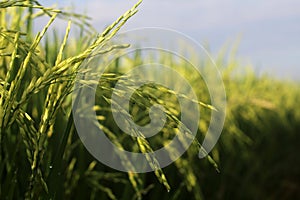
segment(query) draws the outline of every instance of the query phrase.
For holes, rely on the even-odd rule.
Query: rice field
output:
[[[225,49],[215,59],[222,73],[227,98],[226,119],[222,134],[217,144],[207,158],[199,160],[198,155],[204,135],[207,131],[211,114],[214,108],[210,106],[210,97],[204,81],[194,81],[194,71],[176,60],[162,55],[160,61],[177,70],[197,89],[195,93],[200,100],[201,117],[195,140],[186,152],[172,164],[162,169],[155,167],[156,157],[147,158],[154,171],[147,173],[120,172],[99,162],[89,153],[78,136],[74,123],[72,109],[72,95],[78,74],[84,76],[88,72],[79,67],[95,49],[99,49],[103,57],[109,57],[114,50],[127,48],[127,45],[111,45],[110,41],[138,10],[139,2],[121,16],[102,33],[96,33],[90,24],[88,16],[52,8],[45,7],[35,0],[10,0],[0,2],[0,188],[0,199],[186,199],[282,199],[300,199],[300,159],[298,155],[300,151],[300,112],[299,108],[300,90],[299,83],[286,80],[277,80],[267,75],[257,76],[252,70],[247,70],[238,62],[233,50]],[[98,82],[81,82],[82,85],[97,85],[95,107],[99,126],[110,140],[118,147],[129,151],[145,153],[152,152],[168,143],[177,133],[181,114],[175,92],[158,85],[145,85],[134,92],[130,100],[129,110],[134,122],[142,126],[150,123],[149,108],[154,104],[160,104],[167,108],[166,123],[158,136],[145,139],[141,133],[137,132],[138,138],[123,133],[114,122],[110,99],[115,85],[122,75],[138,63],[142,64],[144,58],[137,51],[133,57],[126,57],[126,65],[120,66],[121,61],[116,61],[111,64]],[[69,21],[65,29],[65,33],[62,37],[51,27],[59,19]],[[35,21],[42,17],[49,21],[36,33],[33,26]],[[81,30],[76,34],[69,34],[74,29]],[[203,67],[209,69],[210,65],[204,61]],[[133,165],[124,158],[121,159],[127,165]],[[130,90],[130,78],[126,82]],[[194,113],[188,113],[192,118]]]

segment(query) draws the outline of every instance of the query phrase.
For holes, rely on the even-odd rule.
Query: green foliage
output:
[[[225,125],[221,139],[207,160],[199,160],[198,153],[201,148],[200,142],[208,128],[211,111],[209,96],[205,83],[196,76],[192,68],[163,55],[161,60],[178,71],[197,89],[196,94],[201,101],[189,100],[201,106],[201,116],[197,138],[185,154],[171,165],[162,170],[157,168],[155,156],[147,158],[152,165],[154,173],[139,174],[118,172],[99,163],[87,152],[76,134],[71,111],[71,97],[76,75],[85,72],[79,69],[80,64],[97,48],[101,48],[101,54],[106,55],[117,49],[127,48],[127,45],[109,45],[109,41],[136,11],[139,3],[119,18],[100,35],[95,35],[88,21],[88,17],[51,8],[45,8],[36,1],[30,0],[0,1],[0,161],[0,198],[7,199],[121,199],[182,199],[188,197],[192,199],[299,199],[300,177],[298,168],[300,161],[297,155],[300,150],[300,113],[297,102],[300,98],[299,84],[277,81],[267,77],[257,77],[252,73],[236,74],[236,60],[224,61],[224,56],[220,56],[219,64],[225,66],[222,70],[228,99],[228,105]],[[98,116],[97,123],[114,144],[120,148],[135,152],[150,152],[165,145],[178,133],[180,112],[176,94],[183,98],[189,98],[159,85],[146,85],[135,91],[130,100],[130,111],[135,122],[140,125],[149,124],[149,107],[157,103],[166,106],[167,119],[166,124],[158,135],[149,139],[132,137],[122,132],[113,122],[110,97],[113,87],[123,74],[138,62],[142,64],[143,60],[137,52],[135,58],[127,58],[125,68],[120,68],[121,61],[113,63],[100,79],[100,83],[86,82],[82,84],[98,84],[96,104],[94,108]],[[71,19],[66,28],[65,36],[61,38],[54,31],[54,36],[49,35],[49,30],[56,18]],[[33,21],[39,17],[47,17],[49,21],[41,31],[35,34],[33,30]],[[83,33],[72,41],[69,35],[73,24],[79,26]],[[133,165],[124,158],[122,160],[125,165]],[[143,137],[143,133],[136,131],[136,135]],[[204,67],[209,69],[209,65],[204,62]],[[130,78],[125,83],[130,87]],[[175,154],[176,149],[168,149]],[[216,168],[219,163],[220,174]]]

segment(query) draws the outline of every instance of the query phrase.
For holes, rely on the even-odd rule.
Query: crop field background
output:
[[[234,49],[225,48],[214,58],[221,71],[227,96],[226,118],[222,134],[217,144],[207,158],[199,159],[198,155],[204,135],[207,131],[211,113],[214,108],[210,106],[210,97],[204,80],[196,81],[193,69],[173,58],[161,54],[160,61],[175,69],[197,89],[195,92],[200,101],[201,115],[196,138],[184,155],[165,168],[161,169],[155,168],[154,172],[144,173],[121,172],[108,167],[95,159],[86,149],[79,138],[74,126],[72,110],[72,94],[77,75],[88,73],[79,67],[93,51],[100,48],[102,56],[107,57],[116,50],[126,48],[126,45],[113,45],[109,42],[126,23],[137,12],[138,4],[119,18],[102,33],[96,33],[90,24],[88,16],[42,6],[38,1],[30,0],[0,1],[0,183],[0,199],[198,199],[300,199],[300,112],[299,108],[300,92],[299,82],[284,80],[277,80],[267,75],[258,76],[250,69],[246,70],[237,60]],[[85,81],[79,84],[88,85],[97,84],[95,110],[99,126],[110,140],[120,148],[133,152],[150,152],[159,148],[174,137],[178,129],[180,113],[175,93],[170,89],[155,85],[145,85],[134,92],[130,100],[130,111],[134,121],[141,126],[149,123],[149,107],[156,102],[168,108],[166,123],[158,135],[148,139],[126,135],[116,126],[110,109],[112,90],[121,75],[146,59],[137,52],[131,57],[126,57],[123,61],[117,60],[111,64],[97,83]],[[65,29],[65,36],[60,36],[51,26],[59,19],[67,20],[72,17]],[[33,27],[34,22],[41,17],[47,18],[48,22],[42,27]],[[211,66],[208,61],[203,61],[203,68],[209,70]],[[69,34],[72,29],[80,30],[73,34]],[[150,163],[156,158],[149,158]],[[33,31],[39,28],[39,32]]]

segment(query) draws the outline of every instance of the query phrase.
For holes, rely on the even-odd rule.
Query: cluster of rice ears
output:
[[[96,34],[90,25],[87,16],[67,12],[54,8],[46,8],[37,1],[31,0],[13,0],[0,2],[0,105],[0,178],[1,182],[0,196],[9,199],[22,198],[31,199],[48,198],[57,199],[89,197],[92,199],[100,197],[112,199],[123,198],[135,198],[139,199],[150,190],[155,182],[149,183],[145,181],[146,175],[129,172],[127,175],[107,168],[96,161],[87,153],[76,134],[71,109],[72,105],[71,98],[76,75],[86,73],[79,68],[82,63],[96,49],[101,49],[100,53],[104,55],[120,48],[126,48],[127,45],[107,45],[109,40],[114,36],[125,23],[130,18],[136,13],[140,1],[108,27],[102,34]],[[148,108],[155,103],[164,105],[168,108],[167,112],[168,122],[161,132],[164,138],[149,141],[143,137],[143,133],[136,132],[136,137],[118,137],[124,134],[114,126],[111,114],[109,97],[112,91],[112,87],[122,73],[116,67],[101,77],[97,95],[98,100],[95,110],[98,114],[99,126],[119,148],[145,153],[152,152],[154,147],[158,147],[168,141],[176,133],[180,115],[176,98],[177,94],[170,90],[154,85],[150,85],[136,92],[132,99],[134,106],[130,107],[136,123],[143,125],[149,123]],[[190,156],[194,160],[202,146],[196,141],[195,148],[191,148],[184,159],[177,160],[175,164],[178,171],[174,172],[181,174],[184,181],[184,187],[194,195],[197,200],[201,197],[201,192],[196,185],[196,177],[188,160]],[[159,166],[155,157],[148,157],[148,161],[153,168],[155,175],[166,191],[172,190],[165,174]],[[57,18],[70,19],[65,32],[65,36],[61,39],[58,35],[50,36],[48,33]],[[47,18],[48,22],[37,34],[33,30],[33,25],[35,20],[40,17]],[[69,39],[70,32],[73,25],[78,26],[83,33],[74,42]],[[207,104],[191,100],[209,109],[213,108]],[[125,158],[121,158],[126,165],[132,165]],[[97,83],[84,81],[85,85]],[[115,187],[111,187],[112,183],[118,186],[115,192]],[[214,164],[212,158],[208,159]],[[186,129],[187,135],[190,130]]]

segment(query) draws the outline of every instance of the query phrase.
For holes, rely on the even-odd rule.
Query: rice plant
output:
[[[179,71],[193,84],[199,88],[196,92],[201,102],[197,102],[201,107],[201,119],[196,140],[181,158],[162,170],[155,167],[155,157],[146,158],[153,165],[154,173],[139,174],[130,172],[125,173],[114,170],[96,161],[86,150],[78,136],[73,122],[71,94],[78,74],[86,75],[86,71],[80,69],[80,65],[97,47],[104,58],[117,49],[127,48],[127,44],[116,45],[109,42],[121,28],[137,11],[140,1],[108,27],[102,34],[97,34],[90,24],[89,17],[53,8],[45,7],[35,0],[9,0],[0,2],[0,183],[0,199],[134,199],[182,199],[188,197],[192,199],[250,199],[257,198],[282,199],[299,198],[299,167],[300,161],[297,155],[299,151],[299,131],[300,114],[297,101],[300,97],[299,84],[273,80],[269,77],[258,77],[250,72],[234,75],[238,65],[233,58],[225,63],[223,53],[218,60],[219,66],[223,65],[223,76],[228,96],[228,111],[225,125],[220,142],[207,159],[199,160],[198,153],[201,148],[200,141],[207,130],[212,108],[209,104],[209,95],[204,82],[195,81],[192,69],[169,57],[162,56],[161,60]],[[146,85],[136,90],[130,100],[130,113],[133,117],[134,122],[142,126],[149,123],[149,106],[159,103],[167,108],[167,122],[157,138],[144,139],[143,133],[135,132],[139,137],[132,137],[123,133],[116,125],[113,119],[110,99],[113,87],[123,74],[144,59],[137,52],[134,58],[126,58],[125,69],[119,67],[120,62],[113,62],[98,82],[82,82],[83,85],[97,85],[95,111],[97,115],[97,123],[111,141],[120,148],[135,152],[149,153],[162,146],[175,136],[179,122],[180,112],[176,95],[181,95],[159,85]],[[69,21],[65,29],[65,35],[61,38],[51,27],[57,18]],[[33,28],[35,20],[41,17],[47,18],[48,22],[36,34]],[[76,27],[80,29],[80,35],[70,35],[71,30]],[[123,164],[131,165],[124,156]],[[130,88],[131,79],[125,81]],[[177,151],[170,148],[170,152]]]

